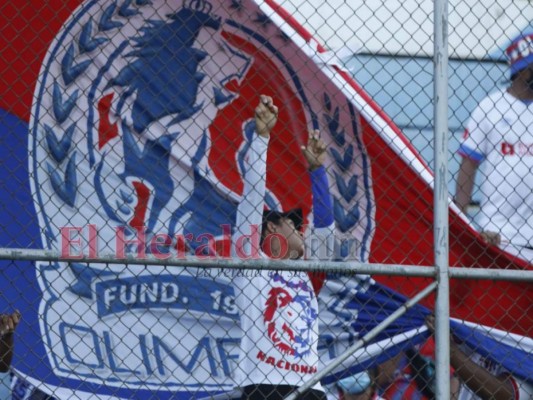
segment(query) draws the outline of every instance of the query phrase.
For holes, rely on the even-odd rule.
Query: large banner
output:
[[[182,398],[232,389],[241,335],[230,276],[225,271],[151,265],[83,264],[76,257],[133,253],[164,257],[229,255],[228,242],[242,190],[243,158],[254,134],[253,117],[259,94],[271,95],[281,110],[269,147],[266,202],[270,208],[284,210],[302,206],[306,220],[310,222],[311,190],[301,149],[310,128],[320,129],[329,151],[328,169],[338,234],[334,259],[427,266],[433,263],[432,174],[399,131],[344,70],[295,21],[273,2],[229,0],[96,0],[63,2],[58,6],[38,1],[28,7],[1,14],[0,21],[5,30],[0,61],[0,113],[2,175],[0,247],[48,249],[73,258],[67,263],[4,261],[0,283],[0,312],[17,308],[24,314],[13,366],[26,385],[34,385],[59,398],[150,398]],[[375,284],[371,277],[331,278],[321,293],[321,358],[325,364],[396,309],[404,298]],[[466,282],[452,284],[452,315],[530,338],[533,332],[531,284]],[[483,244],[465,219],[451,208],[451,264],[492,268],[530,268],[529,263]],[[355,371],[424,339],[423,318],[429,311],[421,306],[376,339],[376,345],[328,378],[331,382],[345,370]],[[426,280],[392,278],[379,280],[407,296],[420,289]],[[137,246],[143,239],[149,246]]]

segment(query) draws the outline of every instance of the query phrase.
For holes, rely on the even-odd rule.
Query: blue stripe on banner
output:
[[[337,309],[336,303],[342,302],[346,305],[336,312],[339,314],[348,312],[356,317],[351,326],[360,338],[369,332],[406,302],[406,297],[388,288],[377,283],[373,283],[366,290],[358,290],[348,299],[340,299],[345,294],[341,294],[336,298],[329,298],[330,309]],[[513,375],[523,380],[533,383],[533,352],[513,347],[490,337],[470,326],[451,321],[451,333],[483,357],[500,364]],[[387,348],[382,352],[360,363],[328,376],[322,380],[322,384],[330,384],[342,378],[373,367],[393,357],[400,352],[422,343],[429,337],[429,331],[425,330],[421,333],[414,336],[408,340]],[[376,337],[371,343],[394,338],[398,335],[424,326],[426,317],[431,311],[425,307],[416,305],[395,321]],[[526,346],[525,342],[520,345]]]
[[[37,217],[34,207],[29,182],[27,145],[28,141],[28,124],[5,110],[0,109],[0,132],[1,136],[0,157],[2,164],[0,171],[0,180],[3,184],[0,193],[0,220],[2,224],[0,231],[0,247],[23,248],[42,248]],[[35,263],[26,261],[0,261],[0,313],[9,312],[18,309],[23,316],[17,331],[16,351],[14,355],[13,365],[19,370],[39,376],[48,376],[52,375],[49,365],[42,361],[47,359],[41,339],[36,303],[40,292],[36,278]],[[22,291],[25,295],[21,296]]]
[[[406,297],[380,284],[374,283],[366,290],[357,291],[356,295],[352,299],[346,306],[347,310],[352,308],[358,310],[358,315],[356,320],[352,325],[355,331],[360,335],[364,335],[389,316],[408,300]],[[415,329],[423,325],[426,317],[430,312],[424,306],[416,305],[406,312],[402,317],[395,321],[376,337],[376,341],[392,337],[400,333]]]
[[[475,352],[495,363],[500,365],[514,376],[533,384],[533,353],[521,350],[496,340],[482,333],[482,332],[455,321],[451,321],[451,333]]]
[[[361,279],[360,285],[353,290],[342,291],[327,299],[322,299],[327,305],[328,311],[333,313],[340,319],[351,319],[351,332],[357,335],[356,339],[364,336],[388,317],[407,301],[406,297],[378,283],[371,283],[370,279]],[[406,350],[424,342],[429,336],[429,332],[424,330],[408,339],[401,341],[395,345],[387,347],[388,341],[401,334],[423,327],[425,319],[430,312],[427,308],[416,304],[401,317],[393,322],[373,339],[371,343],[385,341],[383,350],[374,356],[324,378],[322,384],[329,384],[350,375],[373,367],[393,357],[402,351]],[[343,281],[348,278],[340,278],[331,276],[327,279]],[[343,308],[338,306],[344,304]],[[341,328],[338,333],[340,336]]]

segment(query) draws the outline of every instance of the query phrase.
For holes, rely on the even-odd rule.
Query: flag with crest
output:
[[[311,221],[311,190],[301,149],[310,128],[319,129],[329,149],[328,171],[337,231],[335,259],[407,265],[433,265],[433,177],[430,170],[394,124],[332,56],[274,1],[230,0],[71,0],[58,3],[35,1],[5,4],[0,14],[2,45],[0,60],[0,129],[2,140],[1,247],[45,250],[72,256],[72,262],[1,261],[0,313],[16,307],[24,314],[14,362],[20,399],[36,388],[59,398],[147,398],[155,392],[158,398],[190,398],[192,394],[231,391],[241,335],[230,276],[221,271],[151,265],[80,263],[75,257],[138,252],[164,257],[229,255],[228,241],[243,188],[243,161],[254,132],[253,117],[259,94],[272,95],[281,112],[269,146],[266,202],[269,208],[284,211],[301,206],[306,220]],[[321,352],[324,365],[397,308],[409,296],[427,284],[426,279],[382,278],[335,276],[328,280],[321,294]],[[522,346],[511,346],[525,361],[518,370],[533,377],[527,355],[533,331],[531,285],[513,282],[453,281],[452,286],[452,317],[516,334]],[[530,269],[529,263],[485,245],[463,216],[450,207],[450,264],[457,266]],[[375,346],[325,379],[329,382],[381,360],[424,339],[423,319],[431,307],[431,298],[376,339]],[[143,239],[155,245],[144,249],[136,245]]]

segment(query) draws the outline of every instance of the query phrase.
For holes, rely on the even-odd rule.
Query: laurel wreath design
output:
[[[151,4],[150,0],[125,0],[113,2],[106,8],[96,23],[91,18],[83,25],[79,37],[72,41],[61,61],[61,76],[66,88],[72,85],[89,67],[93,63],[92,58],[80,61],[80,57],[84,56],[96,50],[110,40],[106,37],[98,36],[103,33],[120,28],[125,24],[119,19],[127,19],[140,13],[138,8]],[[72,149],[72,139],[77,127],[74,122],[64,129],[62,138],[51,126],[44,124],[44,134],[47,147],[52,160],[47,162],[47,168],[53,190],[62,201],[74,208],[78,190],[76,157],[77,151]],[[61,126],[69,117],[76,106],[79,95],[79,89],[75,89],[70,95],[63,93],[60,85],[56,79],[53,84],[52,99],[53,104],[52,115],[55,121],[55,126]]]
[[[360,221],[360,214],[359,201],[356,201],[355,205],[351,206],[358,193],[358,175],[354,174],[350,174],[351,168],[355,161],[355,152],[353,144],[347,141],[344,129],[340,124],[340,112],[339,107],[333,107],[331,99],[327,93],[324,93],[324,104],[326,112],[324,115],[325,124],[337,148],[331,147],[329,150],[337,168],[334,172],[336,186],[340,197],[333,196],[334,208],[334,216],[338,229],[343,233],[345,233],[354,227]],[[342,206],[344,201],[346,207]]]

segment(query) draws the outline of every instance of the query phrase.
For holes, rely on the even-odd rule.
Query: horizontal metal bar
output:
[[[392,54],[378,51],[374,53],[368,52],[360,52],[354,53],[355,56],[360,57],[368,57],[375,58],[377,57],[390,58],[391,60],[406,59],[409,61],[416,60],[426,60],[429,62],[433,62],[433,55],[427,55],[419,54],[415,55],[409,54]],[[499,64],[503,66],[508,65],[508,61],[504,59],[489,58],[461,57],[451,56],[447,58],[450,61],[457,61],[463,63],[471,62],[473,63],[488,64],[492,65]]]
[[[163,260],[150,254],[141,259],[135,254],[127,254],[125,258],[118,258],[114,255],[104,255],[94,258],[84,256],[79,258],[63,257],[56,251],[36,249],[30,249],[0,248],[0,260],[12,260],[52,262],[65,262],[88,263],[144,265],[174,266],[208,268],[219,268],[253,270],[274,270],[301,271],[336,273],[344,275],[357,274],[426,277],[436,277],[435,266],[398,265],[371,263],[362,263],[351,261],[294,260],[254,259],[246,259],[215,257],[186,256],[182,258],[172,257]],[[477,268],[450,267],[450,278],[465,279],[469,278],[480,279],[518,281],[533,281],[533,270],[508,270]]]
[[[518,270],[479,268],[455,267],[450,267],[449,269],[450,277],[460,279],[476,279],[497,280],[533,282],[533,270]]]

